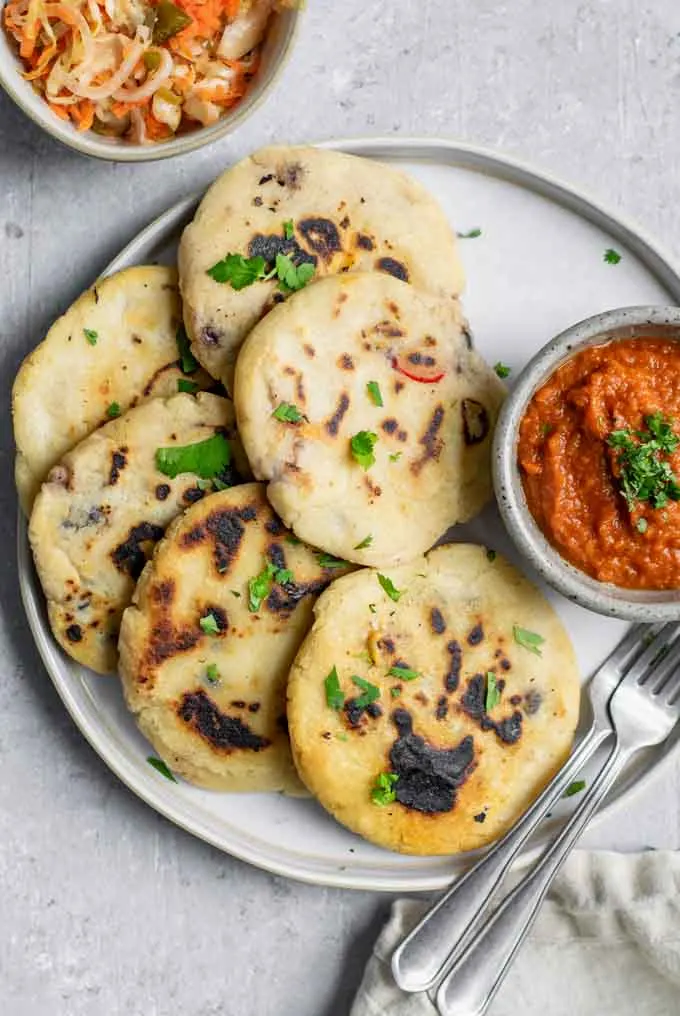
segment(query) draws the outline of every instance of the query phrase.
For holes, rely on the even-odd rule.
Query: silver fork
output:
[[[443,980],[437,993],[436,1000],[440,1016],[483,1016],[506,975],[518,950],[531,927],[551,883],[590,819],[633,754],[642,748],[658,744],[669,736],[680,717],[680,637],[680,625],[666,625],[632,666],[610,699],[609,710],[615,736],[614,746],[588,792],[562,832],[530,873],[507,897]]]
[[[516,856],[549,811],[599,747],[613,732],[607,708],[608,701],[626,669],[642,656],[651,640],[660,633],[661,625],[639,625],[634,626],[594,675],[588,686],[588,695],[592,711],[592,721],[588,731],[564,767],[506,836],[442,897],[398,947],[392,957],[393,975],[399,987],[408,992],[424,991],[430,988],[469,940],[481,923],[491,899]]]

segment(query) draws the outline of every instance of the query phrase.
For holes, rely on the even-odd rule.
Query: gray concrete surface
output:
[[[196,841],[153,813],[117,782],[82,739],[56,698],[26,629],[16,585],[14,550],[15,507],[8,398],[16,366],[51,321],[139,228],[179,197],[209,181],[224,163],[266,142],[373,133],[446,135],[499,148],[560,174],[625,210],[680,255],[680,8],[674,0],[595,0],[566,3],[561,0],[309,0],[297,51],[271,99],[233,139],[170,163],[128,167],[92,162],[59,147],[0,96],[0,346],[3,405],[1,444],[0,690],[0,1015],[12,1016],[345,1016],[372,941],[389,907],[384,897],[303,886],[261,873]],[[679,766],[671,767],[642,794],[588,835],[590,845],[614,848],[679,847]]]

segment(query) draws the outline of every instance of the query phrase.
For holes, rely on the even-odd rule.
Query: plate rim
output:
[[[339,866],[322,873],[288,860],[259,856],[233,845],[227,846],[207,828],[200,828],[200,822],[183,817],[176,798],[160,783],[156,786],[139,778],[136,766],[127,766],[125,756],[105,730],[91,725],[68,682],[63,680],[52,658],[57,649],[34,607],[31,583],[33,565],[29,549],[27,520],[20,508],[17,519],[17,564],[21,597],[28,624],[42,662],[61,700],[82,735],[107,766],[142,801],[177,826],[221,851],[273,874],[320,886],[386,892],[420,892],[444,888],[464,870],[460,856],[432,858],[433,862],[441,861],[441,871],[410,877],[407,868],[399,875],[389,872],[377,883],[365,863],[363,872],[343,871]],[[446,137],[369,135],[311,142],[313,146],[378,159],[386,157],[438,162],[482,172],[528,189],[572,211],[624,243],[680,304],[680,264],[668,250],[630,216],[608,207],[594,195],[524,161],[491,148],[470,144]],[[192,194],[174,203],[135,235],[104,268],[99,277],[110,275],[135,254],[135,249],[188,214],[201,195]],[[680,747],[679,740],[617,797],[601,808],[588,827],[611,815],[638,794],[671,763]],[[524,851],[516,861],[517,867],[530,864],[544,848],[541,844]],[[472,863],[475,854],[464,855]]]

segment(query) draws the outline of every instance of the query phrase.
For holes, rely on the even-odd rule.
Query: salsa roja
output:
[[[518,461],[529,509],[548,540],[570,563],[598,580],[633,589],[667,589],[680,587],[680,342],[641,336],[586,348],[564,363],[534,395],[520,423]]]

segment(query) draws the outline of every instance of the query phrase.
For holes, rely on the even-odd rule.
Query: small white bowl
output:
[[[4,27],[0,26],[0,85],[21,109],[36,123],[58,141],[86,155],[101,159],[122,162],[138,162],[159,160],[187,153],[217,140],[233,132],[265,99],[291,52],[301,11],[298,7],[282,9],[273,13],[263,48],[260,67],[246,96],[229,112],[214,125],[200,128],[164,142],[143,145],[101,136],[92,131],[78,132],[72,124],[61,120],[52,112],[45,101],[21,75],[22,67]]]
[[[643,622],[680,620],[680,590],[634,590],[599,581],[570,564],[546,539],[528,508],[517,460],[519,424],[534,394],[562,364],[587,347],[618,339],[630,338],[641,335],[680,341],[680,308],[643,306],[617,309],[594,316],[567,329],[543,347],[521,372],[500,413],[494,437],[493,462],[494,486],[499,509],[509,533],[518,548],[546,581],[569,599],[591,610],[604,615]]]

